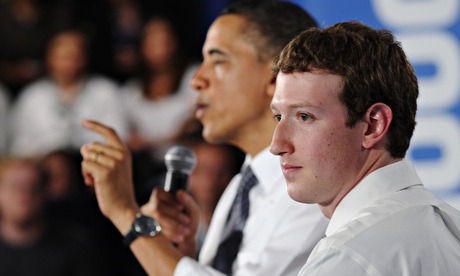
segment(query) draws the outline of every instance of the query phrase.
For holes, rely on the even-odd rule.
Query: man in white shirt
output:
[[[280,156],[283,173],[287,181],[289,195],[297,201],[307,203],[318,203],[324,215],[330,219],[325,238],[318,243],[299,275],[457,275],[460,271],[460,212],[448,205],[424,188],[411,162],[403,160],[410,143],[415,125],[418,91],[417,78],[400,45],[388,31],[376,30],[357,22],[347,22],[334,25],[323,30],[315,29],[307,30],[288,44],[276,61],[273,69],[277,77],[276,91],[271,106],[278,123],[270,149],[272,153]]]
[[[303,30],[316,25],[315,21],[298,6],[288,2],[267,1],[257,5],[237,3],[231,6],[219,16],[209,29],[203,50],[204,60],[192,80],[192,86],[199,92],[196,116],[204,125],[203,135],[207,141],[214,143],[227,143],[235,145],[248,154],[243,169],[251,168],[258,182],[249,192],[249,214],[242,232],[242,241],[235,259],[231,260],[229,270],[221,270],[216,261],[223,233],[230,229],[225,225],[242,176],[238,174],[231,182],[219,202],[200,255],[200,262],[195,261],[195,235],[198,222],[196,204],[182,191],[177,192],[177,201],[169,194],[158,188],[152,196],[150,208],[142,208],[143,214],[150,214],[160,223],[162,230],[158,234],[158,228],[150,228],[153,237],[140,235],[131,243],[130,247],[146,271],[152,275],[219,275],[223,273],[235,275],[296,275],[319,239],[323,237],[327,222],[316,205],[306,206],[293,201],[288,196],[277,157],[270,154],[268,149],[276,123],[269,108],[274,91],[275,81],[271,68],[273,59],[288,42]],[[95,143],[83,147],[81,151],[84,158],[82,165],[86,183],[95,185],[97,197],[102,211],[126,237],[132,236],[130,228],[140,209],[133,197],[131,181],[130,156],[125,146],[111,130],[97,123],[85,121],[84,126],[103,135],[107,141],[107,145]],[[170,241],[177,243],[177,249],[170,245]]]

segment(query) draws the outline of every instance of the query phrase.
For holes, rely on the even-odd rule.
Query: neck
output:
[[[158,74],[157,74],[149,81],[147,89],[148,89],[147,94],[147,98],[151,100],[155,100],[163,98],[168,96],[174,92],[175,88],[174,86],[175,78],[174,74],[167,72],[163,72]]]
[[[319,203],[319,206],[324,216],[330,220],[335,210],[342,200],[351,191],[367,176],[373,172],[385,166],[386,166],[402,160],[399,158],[392,158],[386,150],[379,153],[375,151],[370,154],[366,160],[363,166],[361,166],[361,170],[354,174],[352,173],[348,181],[343,184],[342,188],[332,201],[328,203]],[[372,154],[376,155],[374,158]]]
[[[60,98],[61,102],[65,104],[69,104],[73,103],[73,102],[79,93],[80,89],[81,83],[79,80],[62,78],[55,77],[53,78],[59,88]]]

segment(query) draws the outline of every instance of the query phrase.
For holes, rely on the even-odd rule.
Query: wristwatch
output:
[[[124,236],[123,243],[129,247],[132,242],[139,236],[144,236],[153,237],[157,235],[161,231],[161,227],[152,217],[146,216],[141,213],[137,213],[134,221],[128,233]]]

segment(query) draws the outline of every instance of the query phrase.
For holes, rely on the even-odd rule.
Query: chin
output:
[[[288,185],[288,193],[289,197],[295,201],[299,202],[303,202],[301,200],[301,196],[300,196],[301,194],[298,190],[292,187],[294,185],[290,184],[292,185]]]
[[[214,144],[218,143],[218,141],[213,133],[204,129],[202,133],[203,138],[209,143]]]
[[[228,142],[224,135],[222,135],[219,133],[209,128],[204,127],[202,134],[203,138],[207,141],[206,142],[213,144],[219,144],[226,143]]]
[[[288,184],[288,194],[290,198],[297,202],[302,203],[310,204],[315,203],[311,196],[310,196],[306,190],[295,186],[294,184],[290,184],[289,186]]]
[[[213,132],[208,126],[207,128],[205,124],[203,124],[203,126],[202,135],[205,140],[210,143],[213,143],[214,137]]]

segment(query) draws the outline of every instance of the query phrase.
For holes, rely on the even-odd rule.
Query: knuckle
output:
[[[108,168],[113,171],[113,170],[117,169],[117,163],[112,159],[108,159],[107,164],[106,163],[107,168]]]
[[[109,127],[108,127],[107,131],[110,135],[114,136],[118,134],[116,132],[113,128]]]
[[[127,156],[121,153],[118,153],[117,155],[117,159],[124,163],[127,161],[128,161],[128,160]]]
[[[95,148],[99,145],[98,144],[97,142],[92,142],[90,143],[89,144],[89,148]]]

